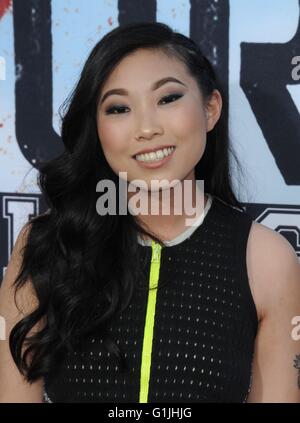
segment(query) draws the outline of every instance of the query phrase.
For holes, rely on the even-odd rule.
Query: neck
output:
[[[191,184],[191,189],[185,190],[182,181],[178,183],[181,184],[182,202],[175,201],[176,195],[180,192],[179,187],[174,187],[168,190],[168,195],[164,195],[163,190],[155,192],[155,196],[152,191],[143,191],[142,197],[146,197],[148,201],[148,208],[147,213],[141,213],[134,216],[142,227],[155,235],[164,241],[168,241],[173,239],[181,233],[193,223],[191,219],[195,219],[202,214],[208,198],[196,183],[195,178],[191,178],[189,183]],[[142,239],[149,239],[145,235],[141,234]],[[128,198],[132,197],[133,193],[128,193]],[[187,210],[184,202],[188,204]],[[152,203],[152,211],[151,208],[151,201]]]

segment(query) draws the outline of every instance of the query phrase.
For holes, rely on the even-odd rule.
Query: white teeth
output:
[[[175,149],[175,147],[168,147],[170,148],[165,148],[162,150],[157,150],[156,152],[152,152],[138,155],[134,158],[139,161],[143,161],[148,162],[161,160],[162,158],[166,157],[172,153]]]

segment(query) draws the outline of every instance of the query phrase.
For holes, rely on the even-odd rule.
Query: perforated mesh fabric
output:
[[[248,279],[246,261],[246,247],[252,220],[249,215],[236,209],[213,197],[212,204],[202,223],[187,239],[176,245],[162,247],[161,253],[160,270],[155,309],[148,402],[245,402],[251,386],[251,367],[258,321]],[[95,333],[87,340],[82,351],[67,354],[62,366],[52,378],[45,377],[44,400],[50,402],[139,402],[142,350],[148,295],[148,291],[136,289],[128,308],[110,323],[108,329],[128,361],[128,371],[120,372],[117,359],[106,350],[100,337]],[[146,262],[145,281],[149,278],[152,251],[151,246],[137,245]]]

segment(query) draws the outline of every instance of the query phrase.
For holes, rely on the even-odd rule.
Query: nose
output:
[[[143,118],[139,117],[138,120],[138,130],[137,130],[135,138],[138,140],[145,139],[151,139],[156,135],[162,135],[164,131],[163,132],[163,127],[155,119],[155,118],[150,119],[149,116],[147,116]]]

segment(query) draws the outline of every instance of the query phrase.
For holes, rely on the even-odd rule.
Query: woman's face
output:
[[[219,91],[215,90],[209,103],[205,102],[194,78],[189,75],[183,63],[177,59],[169,57],[161,51],[155,50],[140,49],[126,57],[118,64],[106,81],[101,91],[97,112],[97,121],[98,135],[107,161],[115,173],[119,176],[119,172],[127,172],[127,182],[138,179],[146,182],[148,189],[152,180],[158,180],[167,179],[168,181],[190,179],[194,172],[195,165],[199,162],[204,152],[206,144],[206,133],[213,128],[219,117],[221,110],[221,97]],[[139,161],[134,156],[144,150],[155,150],[159,147],[163,149],[172,146],[176,148],[170,156],[155,163],[153,154],[147,155],[151,162]],[[163,79],[170,77],[180,81],[157,82]],[[165,157],[166,150],[158,153],[158,158]],[[111,90],[119,90],[109,96],[104,95]],[[146,160],[147,156],[140,156],[141,160]]]

